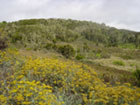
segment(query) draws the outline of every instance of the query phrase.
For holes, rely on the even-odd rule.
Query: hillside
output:
[[[134,44],[137,48],[139,47],[140,37],[139,33],[137,32],[126,30],[121,30],[111,27],[106,26],[105,24],[100,24],[86,21],[70,20],[72,19],[67,20],[63,19],[32,19],[28,20],[22,20],[14,22],[8,23],[4,22],[0,23],[0,27],[3,33],[3,31],[9,37],[11,42],[20,44],[24,47],[28,46],[29,47],[36,49],[37,46],[37,49],[45,47],[48,42],[56,42],[54,43],[61,42],[72,43],[78,41],[78,40],[82,40],[84,44],[85,40],[86,40],[91,42],[97,45],[100,44],[101,44],[104,46],[117,46],[125,44]]]
[[[71,58],[74,57],[79,60],[94,62],[93,60],[98,59],[105,58],[111,58],[111,56],[119,57],[123,60],[124,59],[129,60],[127,59],[134,60],[140,60],[140,49],[139,51],[140,45],[140,36],[139,32],[136,32],[128,30],[118,29],[101,24],[96,23],[87,21],[82,21],[67,19],[69,20],[61,19],[32,19],[28,20],[22,20],[14,22],[9,22],[11,23],[4,22],[0,23],[0,33],[2,38],[3,36],[3,40],[7,40],[7,42],[10,46],[22,49],[31,50],[37,51],[42,50],[46,52],[54,53],[61,56],[61,54],[67,58]],[[139,65],[140,64],[136,61],[131,61],[130,60],[129,65],[125,70],[129,70],[134,69],[135,66]],[[71,51],[68,53],[68,49]],[[62,51],[66,49],[67,51]],[[67,48],[69,49],[65,48],[65,47],[69,47]],[[130,65],[134,65],[134,66],[130,66]],[[135,63],[136,62],[136,64],[132,64]]]
[[[82,21],[67,19],[31,19],[27,20],[21,20],[13,22],[1,22],[0,25],[0,104],[7,105],[11,104],[16,105],[136,105],[140,104],[140,58],[140,33],[138,32],[110,27],[104,24],[100,24],[88,21]]]
[[[20,53],[16,50],[8,49],[4,51],[0,51],[0,104],[7,105],[12,105],[10,104],[19,105],[109,105],[121,105],[119,104],[135,105],[139,104],[140,100],[140,88],[135,87],[128,83],[124,83],[116,82],[114,84],[107,82],[103,81],[92,68],[86,65],[69,60],[63,60],[45,57],[46,56],[26,56]]]

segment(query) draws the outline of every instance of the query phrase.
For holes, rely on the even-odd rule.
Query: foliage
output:
[[[134,75],[136,78],[138,83],[137,83],[139,87],[140,85],[140,69],[137,68],[135,72],[134,71]]]
[[[22,81],[13,80],[15,81],[10,81],[10,83],[6,83],[8,82],[2,84],[1,90],[0,92],[4,92],[2,93],[4,94],[0,95],[1,99],[0,102],[5,105],[7,104],[11,104],[18,105],[16,104],[31,105],[36,105],[36,104],[40,105],[53,104],[57,105],[61,104],[61,102],[57,102],[57,99],[55,95],[53,95],[52,91],[52,87],[44,84],[38,81],[39,82],[34,81],[30,82],[31,81],[20,80]],[[22,78],[22,75],[19,77]],[[7,86],[8,84],[8,88]]]
[[[122,49],[122,52],[120,50],[119,57],[121,57],[123,59],[129,60],[129,59],[139,59],[140,58],[140,54],[139,54],[140,53],[140,50],[133,49],[133,50],[128,50],[128,49],[127,50],[124,50]],[[120,49],[121,50],[121,49]]]
[[[125,66],[124,62],[120,60],[117,60],[113,62],[114,65],[123,66]]]
[[[87,43],[84,43],[83,47],[83,51],[86,52],[88,52],[90,49]]]
[[[7,40],[5,36],[3,36],[3,34],[1,30],[0,31],[0,50],[7,48],[8,46]]]
[[[121,53],[120,57],[127,60],[130,59],[132,59],[131,55],[127,54],[123,55]]]
[[[9,50],[5,51],[7,52],[0,52],[0,59],[1,57],[0,66],[0,102],[4,105],[11,104],[15,104],[37,105],[35,104],[41,105],[45,105],[49,104],[56,105],[71,104],[69,103],[74,104],[97,105],[105,105],[110,104],[108,105],[117,104],[115,105],[122,104],[120,105],[125,104],[135,105],[140,104],[140,88],[131,86],[127,83],[120,85],[120,83],[118,83],[114,86],[108,83],[106,84],[99,78],[96,72],[92,69],[86,65],[80,63],[76,63],[68,60],[66,61],[62,61],[57,59],[32,57],[33,56],[27,57],[26,57],[19,55],[17,51]],[[5,67],[7,71],[6,75],[3,78],[3,73]]]
[[[79,54],[77,54],[76,59],[79,60],[86,58],[82,55],[80,54]]]
[[[111,57],[111,55],[105,52],[101,53],[101,58],[106,58],[104,59],[109,58]]]
[[[135,35],[135,45],[137,49],[140,45],[140,32],[137,32]]]
[[[97,58],[101,58],[101,54],[99,53],[97,53],[96,56]]]
[[[128,43],[121,45],[118,47],[125,49],[129,48],[130,49],[135,49],[137,47],[133,44],[126,44]]]
[[[76,63],[72,61],[67,59],[62,60],[49,58],[44,57],[26,56],[19,55],[15,48],[15,50],[4,49],[6,52],[0,51],[0,101],[3,105],[14,104],[20,104],[41,105],[45,104],[62,105],[60,104],[67,105],[114,105],[120,104],[118,105],[126,104],[135,105],[140,104],[140,88],[131,86],[128,83],[124,84],[116,84],[112,86],[110,83],[106,83],[104,82],[111,81],[115,82],[116,77],[114,77],[111,75],[106,75],[102,78],[106,81],[102,81],[94,70],[88,66],[81,63]],[[7,48],[7,43],[6,39],[8,39],[11,44],[17,47],[24,48],[28,50],[39,50],[41,49],[54,50],[61,54],[67,58],[72,58],[73,56],[78,60],[85,61],[89,61],[93,66],[93,59],[104,58],[108,58],[113,55],[117,55],[124,59],[140,59],[140,50],[138,50],[140,41],[139,37],[139,33],[127,30],[122,30],[106,26],[107,25],[84,21],[80,21],[68,19],[69,20],[61,19],[31,19],[29,20],[22,20],[14,22],[8,23],[0,23],[0,28],[2,28],[2,36],[0,40],[0,44],[2,48]],[[112,64],[120,66],[125,66],[124,62],[116,60]],[[136,71],[136,76],[139,82],[139,72]],[[128,76],[123,76],[123,80],[124,82],[126,77],[128,80]],[[75,50],[77,50],[77,56],[75,56]],[[97,68],[102,66],[100,63]],[[123,50],[122,48],[128,48]],[[101,68],[105,70],[105,67]]]
[[[0,27],[4,28],[4,31],[5,33],[12,42],[17,42],[15,41],[20,40],[22,43],[22,45],[27,44],[28,44],[28,47],[32,47],[32,44],[39,44],[39,47],[43,47],[47,40],[51,41],[55,40],[55,42],[72,42],[82,38],[91,42],[93,42],[97,45],[101,44],[105,46],[111,46],[116,47],[121,45],[122,46],[126,44],[130,44],[135,45],[138,49],[139,47],[140,39],[140,35],[139,33],[127,30],[122,30],[106,26],[106,25],[94,23],[95,22],[81,21],[74,20],[68,19],[69,20],[61,19],[31,19],[27,20],[22,20],[14,22],[8,23],[1,23]]]
[[[15,33],[15,34],[11,36],[11,39],[12,43],[16,43],[17,41],[21,41],[22,40],[22,36],[20,35],[18,34],[20,33]]]
[[[6,39],[0,38],[0,50],[4,49],[8,47]]]
[[[54,45],[53,43],[47,43],[45,46],[46,49],[48,50],[53,49]]]
[[[63,45],[58,48],[58,52],[59,52],[64,56],[67,58],[71,58],[71,57],[75,56],[75,52],[74,48],[70,45]]]

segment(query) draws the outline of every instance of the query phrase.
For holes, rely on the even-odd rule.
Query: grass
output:
[[[137,66],[140,67],[140,61],[138,60],[133,59],[129,60],[126,60],[119,57],[113,56],[109,57],[111,58],[104,59],[104,58],[92,60],[93,63],[99,64],[103,66],[114,68],[117,70],[120,70],[127,71],[131,72],[135,70]]]
[[[132,49],[130,50],[135,49],[136,49],[136,46],[133,44],[122,44],[124,45],[120,45],[119,47],[125,49]]]
[[[120,66],[125,66],[125,63],[124,62],[120,60],[117,60],[112,62],[114,63],[112,64]]]

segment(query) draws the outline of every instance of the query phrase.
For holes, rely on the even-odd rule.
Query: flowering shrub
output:
[[[61,102],[57,102],[56,99],[57,99],[55,95],[52,94],[52,87],[49,86],[41,83],[38,81],[39,82],[31,81],[33,82],[27,81],[17,81],[15,80],[13,81],[6,86],[5,84],[2,84],[2,87],[0,92],[4,93],[1,95],[0,96],[3,99],[1,100],[0,101],[2,104],[6,104],[11,105],[11,104],[16,105],[37,105],[35,104],[40,105],[45,105],[58,104],[56,105],[60,104],[61,105]]]
[[[14,54],[14,51],[7,50],[6,52],[0,52],[1,65],[5,66],[4,67],[4,68],[0,66],[0,71],[2,71],[2,69],[7,68],[9,74],[3,79],[1,77],[0,82],[0,101],[3,105],[7,105],[11,104],[16,105],[18,104],[23,105],[49,105],[53,105],[70,104],[70,100],[72,105],[73,104],[94,105],[107,105],[105,104],[114,105],[135,105],[140,104],[140,88],[131,86],[131,85],[127,83],[122,85],[119,84],[119,83],[115,86],[109,85],[111,84],[106,84],[101,80],[93,69],[83,64],[79,63],[75,63],[69,60],[70,61],[64,61],[56,59],[45,58],[27,57],[22,56],[17,53],[16,57]],[[9,63],[6,65],[4,64]]]

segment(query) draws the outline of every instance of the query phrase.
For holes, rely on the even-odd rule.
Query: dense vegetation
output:
[[[64,61],[56,59],[41,57],[40,58],[31,56],[23,56],[19,54],[20,53],[15,50],[8,49],[4,52],[0,52],[0,69],[2,69],[0,72],[0,103],[4,105],[14,104],[15,105],[136,105],[140,104],[140,88],[131,86],[129,83],[121,84],[118,82],[113,86],[109,83],[105,83],[100,79],[95,71],[91,68],[85,65],[80,63],[76,63],[68,60]]]
[[[140,33],[138,32],[110,27],[105,25],[87,21],[82,21],[67,19],[69,20],[61,19],[31,19],[29,20],[22,20],[14,22],[4,22],[6,21],[0,23],[0,104],[7,105],[11,104],[16,105],[85,105],[136,105],[140,104],[140,84]]]
[[[58,42],[72,42],[77,40],[81,38],[84,39],[86,39],[94,43],[96,43],[96,45],[101,44],[105,46],[119,46],[123,44],[132,44],[136,46],[138,49],[140,42],[140,34],[137,32],[126,30],[118,29],[111,27],[109,27],[104,24],[99,24],[91,22],[85,21],[79,21],[68,19],[70,20],[58,19],[46,19],[48,20],[42,19],[32,19],[28,20],[22,20],[15,22],[8,23],[4,22],[0,23],[0,28],[2,28],[6,35],[7,34],[10,39],[11,42],[14,43],[19,43],[23,46],[25,46],[37,48],[42,48],[49,42],[57,43]]]
[[[7,39],[9,41],[10,45],[14,45],[19,48],[24,48],[32,50],[40,50],[45,49],[48,51],[55,51],[65,56],[60,50],[63,46],[68,45],[74,50],[75,53],[70,53],[73,54],[68,56],[82,56],[79,58],[87,58],[85,59],[92,58],[109,58],[110,52],[108,51],[111,51],[111,53],[116,53],[119,49],[113,50],[109,48],[114,47],[122,48],[135,49],[139,49],[140,47],[140,36],[139,32],[130,31],[128,30],[118,29],[111,27],[107,26],[104,24],[99,24],[91,22],[86,21],[82,21],[67,19],[69,20],[61,19],[31,19],[29,20],[22,20],[14,22],[10,22],[8,23],[4,21],[4,22],[0,23],[0,36],[3,36],[5,39],[1,41],[0,46],[6,47],[8,43],[2,41]],[[128,51],[125,52],[126,55],[123,54],[119,55],[123,58],[134,59],[140,58],[140,57],[137,57],[139,52],[139,51],[132,51],[133,53],[134,52],[133,55],[130,51],[126,52]]]

